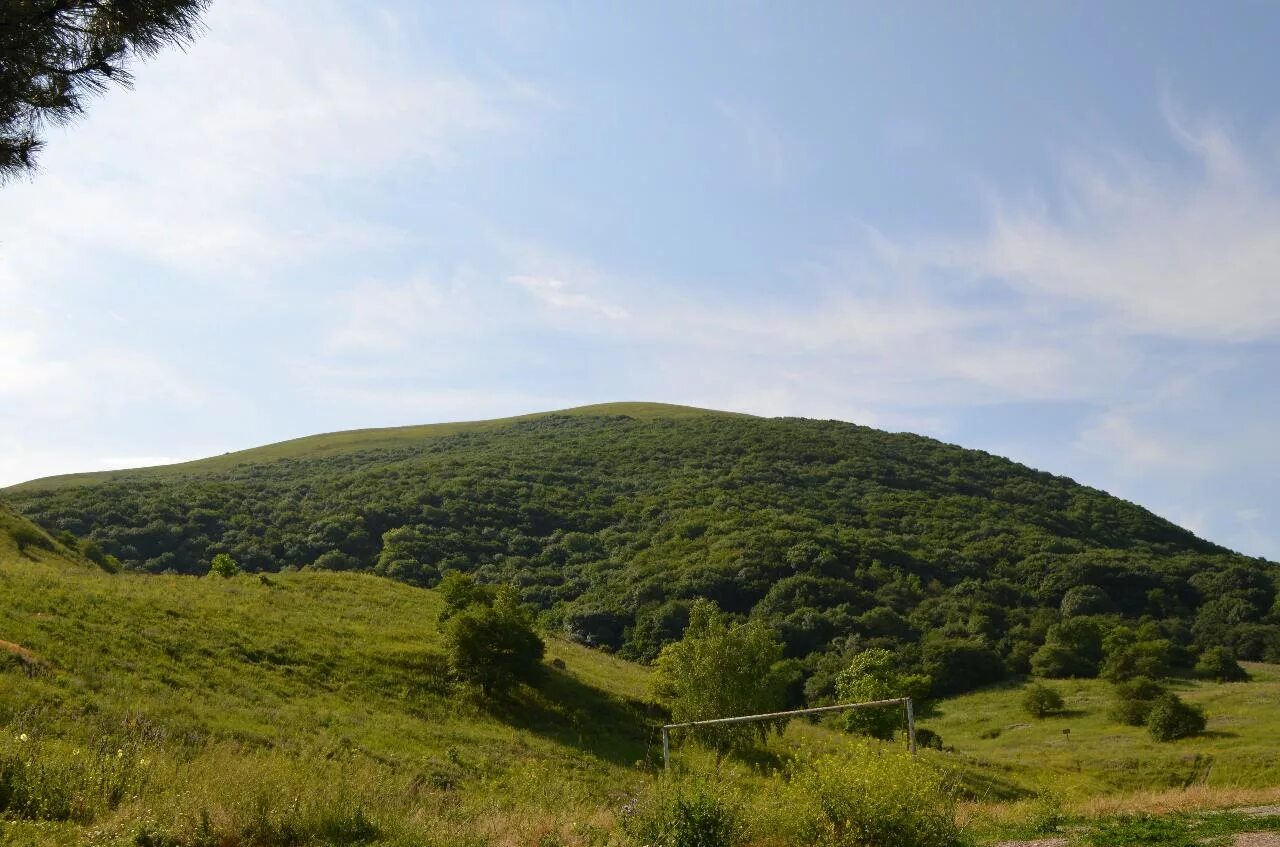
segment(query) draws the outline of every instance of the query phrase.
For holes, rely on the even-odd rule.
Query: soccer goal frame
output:
[[[840,704],[828,706],[761,714],[727,717],[680,723],[668,724],[662,727],[662,738],[664,771],[669,770],[670,752],[670,730],[696,727],[753,722],[854,709],[905,705],[909,749],[912,756],[916,755],[917,750],[913,703],[911,697],[901,697],[882,700]]]

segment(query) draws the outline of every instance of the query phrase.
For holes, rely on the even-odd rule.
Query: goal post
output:
[[[670,749],[670,732],[675,729],[753,722],[770,720],[853,709],[883,707],[897,705],[905,705],[909,751],[913,757],[917,754],[913,702],[911,697],[903,697],[872,701],[860,702],[769,713],[718,718],[664,725],[661,730],[662,736],[664,771],[669,769]]]

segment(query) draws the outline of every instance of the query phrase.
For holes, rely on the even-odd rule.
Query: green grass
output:
[[[667,419],[683,419],[711,415],[737,417],[749,417],[741,414],[670,404],[642,402],[619,402],[582,406],[569,409],[487,420],[362,429],[312,435],[193,461],[137,469],[66,474],[32,480],[3,489],[13,491],[50,490],[111,481],[123,474],[132,479],[158,479],[195,473],[215,473],[246,464],[254,464],[285,459],[314,458],[396,447],[467,432],[482,432],[500,429],[521,422],[557,415],[576,417],[611,416],[626,416],[642,420]]]
[[[435,593],[360,574],[313,573],[201,578],[110,575],[42,549],[18,556],[15,545],[0,539],[0,638],[38,658],[39,668],[0,662],[0,800],[6,764],[35,761],[45,776],[28,771],[27,782],[71,787],[61,799],[80,812],[43,815],[74,820],[6,825],[3,838],[19,843],[23,830],[82,837],[81,823],[131,838],[149,818],[159,830],[192,833],[205,816],[219,832],[246,832],[256,819],[310,831],[367,816],[382,833],[416,844],[429,828],[441,844],[471,832],[479,837],[608,819],[616,799],[646,779],[652,708],[642,702],[647,670],[573,645],[550,641],[547,658],[563,660],[539,692],[525,690],[511,701],[492,707],[449,690],[436,623],[440,603]],[[85,773],[117,767],[117,752],[132,770],[125,796],[109,802]]]
[[[942,734],[945,743],[957,749],[955,756],[969,766],[1003,773],[1007,780],[1033,790],[1049,789],[1065,797],[1084,797],[1102,793],[1196,786],[1266,787],[1280,785],[1280,759],[1273,740],[1280,736],[1280,666],[1245,662],[1253,680],[1247,683],[1221,684],[1189,680],[1172,682],[1172,687],[1184,700],[1204,706],[1210,719],[1205,734],[1169,743],[1154,742],[1145,728],[1119,725],[1106,715],[1111,702],[1110,684],[1100,680],[1062,680],[1048,683],[1065,697],[1065,713],[1037,721],[1021,710],[1021,683],[1015,682],[947,700],[926,724]]]

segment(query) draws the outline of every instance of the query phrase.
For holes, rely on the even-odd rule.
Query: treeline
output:
[[[497,429],[429,439],[413,446],[241,465],[232,470],[156,478],[134,475],[79,488],[11,491],[13,503],[51,531],[84,536],[130,569],[203,574],[220,552],[251,572],[296,567],[370,570],[414,584],[434,587],[448,572],[470,573],[478,582],[515,585],[522,601],[541,610],[543,625],[588,644],[647,661],[684,632],[693,599],[707,598],[732,615],[761,621],[778,632],[795,673],[794,700],[823,698],[857,651],[882,647],[931,678],[937,693],[952,693],[1014,673],[1091,675],[1101,671],[1102,649],[1061,650],[1077,619],[1101,620],[1100,638],[1120,623],[1132,631],[1134,643],[1167,642],[1171,666],[1189,664],[1204,647],[1223,647],[1239,658],[1280,661],[1277,564],[1232,554],[1142,509],[1096,490],[981,452],[839,422],[709,416],[677,420],[552,416]],[[1077,664],[1051,670],[1050,660]]]

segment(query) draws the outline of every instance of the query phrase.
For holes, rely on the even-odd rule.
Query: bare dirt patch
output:
[[[1066,847],[1070,841],[1066,838],[1062,837],[1054,837],[1042,839],[1025,841],[1008,841],[998,842],[994,847]],[[1268,844],[1261,845],[1249,845],[1246,847],[1272,847]]]
[[[1233,843],[1233,847],[1280,847],[1280,833],[1272,832],[1255,832],[1251,833],[1241,833],[1237,835]]]

